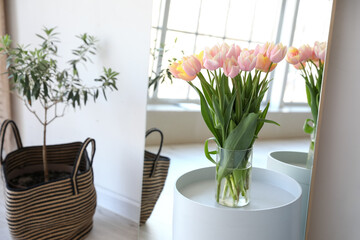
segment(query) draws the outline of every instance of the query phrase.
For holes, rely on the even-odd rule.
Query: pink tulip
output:
[[[238,63],[235,58],[236,57],[232,57],[230,58],[226,58],[224,63],[223,66],[223,70],[225,75],[231,78],[233,78],[239,74],[240,69]]]
[[[233,44],[228,51],[226,55],[226,58],[229,58],[234,57],[236,59],[238,58],[241,52],[241,48],[237,45]]]
[[[175,78],[179,78],[184,80],[189,81],[193,80],[201,70],[201,62],[194,56],[191,56],[187,57],[183,57],[183,59],[176,62],[175,62],[169,66],[169,70],[171,73]]]
[[[266,56],[267,51],[269,47],[271,44],[268,42],[265,43],[265,44],[261,46],[259,45],[256,46],[254,52],[256,56],[259,54],[261,54],[265,56]]]
[[[211,48],[211,49],[207,47],[206,46],[204,54],[203,63],[204,67],[209,70],[215,70],[220,67],[218,62],[217,59],[219,56],[220,49],[219,49],[218,45],[216,45]]]
[[[256,64],[255,68],[263,72],[270,72],[274,70],[277,65],[277,63],[273,63],[272,66],[271,63],[270,59],[266,56],[262,55],[264,54],[259,53],[257,56]],[[271,68],[269,71],[270,64],[271,66]]]
[[[257,61],[257,57],[254,53],[254,50],[243,49],[238,58],[238,62],[240,69],[240,70],[247,71],[252,71],[255,67]]]
[[[180,78],[179,76],[179,72],[181,71],[179,71],[181,67],[181,62],[179,61],[175,61],[177,62],[172,62],[174,63],[170,64],[168,68],[171,74],[176,78]]]
[[[300,61],[300,53],[298,49],[294,47],[290,47],[288,50],[286,57],[286,61],[289,63],[294,65],[299,63]]]
[[[301,70],[305,68],[306,67],[306,63],[304,60],[304,62],[293,65],[297,70]]]
[[[185,57],[183,59],[183,68],[187,75],[192,76],[196,76],[201,70],[201,63],[196,57],[192,55],[193,56]]]
[[[311,60],[315,65],[319,67],[319,61],[323,62],[322,63],[325,61],[322,61],[318,58],[316,56],[314,52],[314,48],[312,48],[312,53],[309,59],[307,60],[309,61]]]
[[[203,64],[204,52],[205,51],[202,51],[198,54],[194,54],[194,56],[198,59],[201,64],[201,68],[204,68]]]
[[[302,45],[299,49],[298,48],[300,57],[299,62],[301,62],[308,61],[312,56],[313,51],[311,47],[307,44]]]
[[[275,47],[275,45],[272,41],[271,43],[267,43],[262,47],[265,48],[267,44],[267,47],[265,53],[262,54],[265,56],[270,57],[271,52],[274,47]],[[265,50],[264,48],[263,50]]]
[[[275,46],[272,42],[268,47],[266,55],[270,60],[270,61],[274,63],[278,63],[283,60],[287,52],[287,47],[282,45],[282,43],[276,44]]]
[[[220,67],[222,67],[225,61],[226,57],[227,54],[230,48],[230,46],[228,44],[224,43],[220,46],[220,50],[219,63]]]
[[[327,44],[326,42],[321,42],[321,43],[317,41],[314,44],[314,48],[313,48],[315,56],[321,60],[324,61],[325,59]]]
[[[206,48],[204,54],[203,66],[207,69],[210,70],[215,70],[219,68],[220,67],[222,67],[226,57],[226,53],[228,52],[229,48],[229,46],[225,43],[223,43],[220,47],[217,45],[216,45],[210,49],[211,48]]]

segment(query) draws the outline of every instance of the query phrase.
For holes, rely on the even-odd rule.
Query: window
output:
[[[156,52],[157,56],[150,61],[150,71],[158,72],[168,66],[168,60],[174,57],[181,58],[182,56],[200,52],[206,46],[211,46],[224,41],[229,44],[236,43],[242,48],[252,48],[267,41],[282,42],[289,46],[293,45],[298,47],[304,43],[312,44],[316,41],[327,41],[332,2],[328,0],[320,0],[316,1],[308,0],[256,0],[252,1],[244,0],[154,0],[152,30],[152,49],[161,49]],[[299,73],[284,62],[278,66],[272,75],[273,80],[265,100],[271,101],[273,109],[288,105],[301,104],[306,105],[305,85]],[[165,103],[198,102],[198,97],[194,90],[180,80],[174,79],[172,84],[168,81],[161,83],[155,92],[149,90],[149,103]]]

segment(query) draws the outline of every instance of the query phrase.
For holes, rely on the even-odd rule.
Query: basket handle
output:
[[[77,195],[79,192],[77,186],[77,182],[76,180],[80,163],[85,151],[86,151],[87,146],[91,143],[92,145],[92,151],[90,161],[90,167],[92,167],[94,155],[95,155],[96,148],[96,144],[94,139],[90,138],[87,138],[84,142],[81,147],[77,158],[75,161],[74,168],[72,174],[72,180],[74,195]]]
[[[0,133],[1,142],[0,145],[0,165],[4,163],[2,155],[3,151],[4,143],[6,132],[8,126],[11,125],[15,138],[18,149],[22,148],[23,147],[20,135],[17,126],[13,120],[6,119],[3,123],[2,122]]]
[[[150,128],[152,129],[147,130],[146,135],[147,138],[151,133],[156,132],[158,132],[160,135],[160,144],[156,157],[155,155],[155,160],[150,174],[149,177],[153,177],[153,175],[154,175],[157,164],[160,157],[161,149],[162,151],[163,140],[164,136],[163,138],[163,134],[160,129],[154,128]]]

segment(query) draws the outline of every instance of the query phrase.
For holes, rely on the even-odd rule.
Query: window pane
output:
[[[163,83],[159,85],[158,92],[158,98],[161,99],[182,99],[186,98],[188,91],[188,85],[184,80],[175,78],[174,77],[172,85],[169,81],[166,81]]]
[[[150,76],[153,78],[154,78],[157,72],[158,61],[159,55],[160,41],[161,31],[157,30],[159,29],[151,29],[151,42],[150,46],[149,65],[149,69],[148,76]],[[148,94],[150,98],[153,96],[153,88],[152,86],[150,90],[149,88]]]
[[[188,98],[191,100],[197,100],[201,101],[200,100],[198,93],[191,87],[189,87]],[[197,87],[201,89],[200,79],[199,81],[199,79],[195,79],[193,82],[193,84]],[[204,77],[205,76],[207,76],[204,74],[207,74],[206,71],[203,70]]]
[[[293,66],[289,66],[289,70],[284,96],[284,102],[287,103],[306,103],[306,100],[305,81],[301,76],[299,70],[296,70]]]
[[[229,14],[228,18],[226,34],[226,37],[235,38],[243,40],[247,40],[250,39],[252,25],[255,15],[255,5],[256,1],[240,0],[236,1],[232,0],[230,4]]]
[[[153,0],[152,18],[152,27],[162,27],[164,13],[163,15],[163,6],[166,0]]]
[[[168,28],[174,30],[178,30],[190,32],[195,32],[197,28],[198,17],[199,15],[200,0],[171,0],[169,15],[168,22]]]
[[[168,57],[168,59],[173,58],[173,57],[180,58],[184,55],[188,55],[193,54],[194,50],[195,39],[195,35],[193,34],[184,33],[180,32],[172,31],[168,30],[167,33],[165,43],[165,48],[170,49],[166,54]],[[170,54],[171,51],[171,56]]]
[[[188,55],[192,54],[194,49],[195,36],[194,34],[190,34],[172,31],[168,31],[166,37],[166,43],[170,43],[167,45],[165,45],[165,49],[170,49],[164,53],[163,58],[162,65],[162,69],[166,69],[169,64],[169,60],[173,58],[182,59],[183,54]],[[183,81],[185,80],[175,79],[174,78],[172,86],[167,80],[167,83],[163,83],[159,85],[158,93],[157,97],[161,99],[161,98],[178,99],[186,99],[188,92],[188,85]],[[173,42],[177,39],[176,43]]]
[[[281,10],[281,6],[282,2],[281,0],[271,0],[273,1],[265,0],[258,0],[256,4],[255,12],[256,16],[253,22],[251,40],[260,42],[269,41],[275,41],[278,27],[279,18]]]
[[[199,33],[207,34],[220,37],[224,36],[225,32],[225,28],[227,17],[227,13],[229,5],[229,0],[217,1],[219,0],[205,0],[207,1],[202,1],[200,18],[199,25]]]
[[[160,37],[161,32],[156,29],[151,29],[151,35],[150,54],[150,62],[149,73],[150,75],[151,71],[155,71],[155,69],[154,69],[156,66],[159,53],[160,43]]]
[[[217,44],[221,44],[223,42],[223,38],[212,37],[206,36],[198,36],[196,40],[196,45],[195,52],[198,53],[204,50],[206,46],[207,47],[211,47]]]
[[[299,9],[294,36],[293,46],[298,46],[307,43],[312,46],[315,41],[327,41],[331,14],[332,1],[326,0],[319,0],[315,1],[311,0],[302,0],[299,5]],[[317,16],[315,17],[308,17],[310,16]]]
[[[314,41],[327,41],[330,21],[332,1],[326,0],[319,0],[317,1],[307,0],[300,1],[294,37],[293,46],[298,47],[306,43],[313,47]],[[292,66],[289,66],[289,71],[287,75],[287,78],[283,101],[285,103],[307,103],[305,85],[304,80],[301,76],[299,71]],[[315,16],[317,18],[311,17],[308,16]]]

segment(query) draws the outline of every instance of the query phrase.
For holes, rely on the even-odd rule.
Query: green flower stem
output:
[[[315,142],[312,140],[310,143],[307,159],[306,164],[306,168],[311,169],[311,168],[313,165],[314,152]]]
[[[225,184],[222,195],[224,199],[227,195],[228,187],[228,181],[229,180],[225,179]]]
[[[230,177],[232,175],[228,175],[226,178],[229,190],[230,190],[230,193],[234,201],[236,201],[236,199],[237,199],[235,194],[234,192],[233,185],[232,181]],[[222,197],[225,198],[225,196]]]
[[[238,79],[233,79],[233,84],[236,89],[236,96],[237,94],[236,101],[236,105],[237,107],[235,109],[235,115],[237,120],[239,120],[241,116],[242,108],[241,98],[240,85],[239,81],[236,80]],[[240,80],[241,82],[241,77]]]
[[[244,170],[241,175],[241,177],[239,183],[240,188],[241,192],[241,195],[247,199],[246,189],[247,190],[246,184],[247,170]]]
[[[220,196],[221,184],[221,180],[217,180],[217,191],[216,196],[216,200],[219,204]]]
[[[235,178],[234,173],[234,172],[229,173],[228,175],[222,178],[217,178],[217,192],[216,197],[218,204],[220,200],[220,198],[224,200],[225,201],[227,197],[231,197],[233,201],[233,205],[236,206],[238,201],[240,200],[240,193],[246,200],[247,201],[248,200],[248,196],[247,192],[249,189],[249,185],[250,169],[243,169],[245,170],[240,170],[240,174],[238,175],[238,179]],[[221,192],[221,181],[225,181],[223,188]]]
[[[229,175],[232,191],[234,201],[235,200],[239,200],[239,192],[235,182],[234,178],[232,174],[230,174],[230,177]]]

